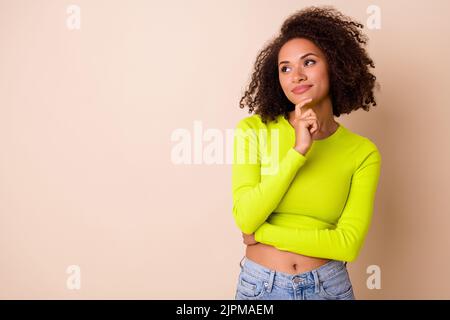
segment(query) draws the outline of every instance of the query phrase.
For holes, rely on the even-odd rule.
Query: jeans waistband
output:
[[[261,280],[269,282],[285,288],[292,287],[293,285],[300,286],[309,286],[314,284],[318,287],[319,281],[325,281],[332,276],[346,267],[347,262],[335,260],[331,260],[317,268],[306,272],[295,274],[291,274],[270,269],[255,262],[244,256],[240,262],[241,269],[246,272]]]

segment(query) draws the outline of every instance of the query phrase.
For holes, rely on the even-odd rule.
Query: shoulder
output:
[[[363,152],[379,152],[379,150],[376,144],[373,140],[368,137],[359,135],[357,135],[359,139],[358,148],[359,149]]]
[[[356,168],[363,168],[369,165],[373,166],[374,164],[378,169],[381,165],[381,155],[377,146],[372,140],[367,137],[361,136],[361,142],[357,150],[357,157],[355,157],[356,163]]]
[[[237,128],[244,129],[256,129],[254,130],[263,129],[270,129],[273,125],[277,124],[279,120],[282,115],[277,116],[276,120],[266,123],[263,122],[261,116],[258,114],[254,114],[243,118],[238,121],[235,127]]]
[[[241,119],[237,122],[236,128],[245,129],[250,129],[248,128],[256,129],[260,128],[265,126],[265,125],[262,121],[260,115],[254,114],[253,115],[247,116]]]
[[[356,147],[357,151],[362,152],[366,152],[379,151],[377,146],[375,142],[370,138],[354,132],[347,128],[345,128],[345,129],[347,133],[347,138],[346,140],[350,142],[352,145]]]
[[[267,130],[267,126],[262,121],[261,117],[256,114],[252,114],[254,115],[248,116],[243,118],[238,121],[235,127],[235,135],[239,136],[248,137],[250,136],[254,138],[254,139],[258,139],[258,136],[261,131]]]
[[[347,129],[348,137],[351,142],[354,158],[357,163],[356,164],[357,167],[363,163],[368,161],[373,162],[381,162],[381,154],[377,145],[371,138],[358,134]]]

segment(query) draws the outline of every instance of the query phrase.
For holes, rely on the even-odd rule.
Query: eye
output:
[[[305,66],[309,60],[310,61],[314,62],[314,65],[316,63],[315,60],[309,59],[305,61]]]
[[[289,68],[290,67],[283,66],[280,70],[283,74],[285,71],[284,72],[285,68]]]
[[[307,59],[304,64],[305,66],[309,66],[310,64],[307,63],[312,62],[312,64],[316,64],[316,61],[312,59]],[[286,69],[284,68],[290,68],[288,67],[284,66],[280,68],[280,70],[282,73],[286,72]]]

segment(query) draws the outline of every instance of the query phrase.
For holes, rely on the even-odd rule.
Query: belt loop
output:
[[[274,280],[275,274],[275,270],[271,270],[270,273],[269,278],[269,282],[266,290],[270,293],[272,291]]]
[[[244,257],[240,260],[239,265],[242,269],[244,264],[243,263],[243,262],[245,258],[245,256],[242,256]]]
[[[315,285],[314,288],[315,291],[313,292],[316,294],[318,294],[320,290],[320,282],[319,277],[317,271],[318,270],[314,270],[310,271],[312,272],[314,280]]]

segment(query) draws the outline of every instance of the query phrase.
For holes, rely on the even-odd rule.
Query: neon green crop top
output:
[[[309,256],[344,261],[354,261],[358,255],[368,231],[373,211],[373,206],[380,173],[381,157],[376,145],[369,139],[352,132],[341,124],[333,134],[324,139],[314,141],[305,156],[295,150],[295,130],[283,115],[279,115],[275,121],[264,124],[259,115],[254,114],[239,121],[234,131],[233,150],[232,177],[233,217],[239,229],[246,234],[254,234],[256,241],[273,246],[282,250]]]

